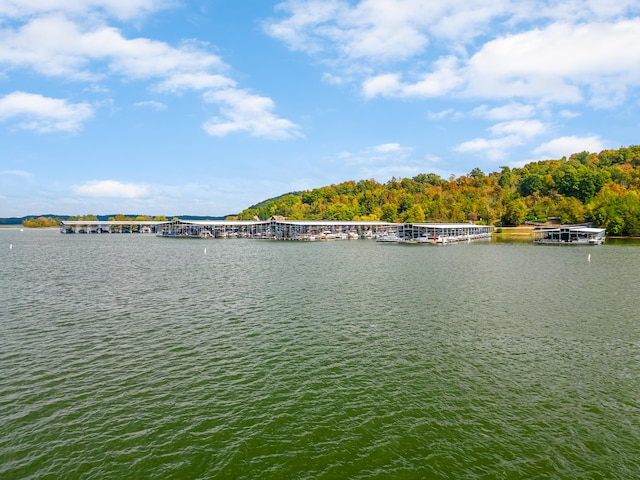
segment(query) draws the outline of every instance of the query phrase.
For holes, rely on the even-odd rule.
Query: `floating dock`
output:
[[[60,227],[61,234],[114,234],[127,233],[154,234],[161,237],[178,238],[242,238],[309,241],[371,238],[376,239],[393,235],[400,243],[426,243],[441,244],[490,238],[493,227],[468,223],[441,224],[437,223],[403,224],[369,221],[341,221],[287,220],[271,218],[265,221],[215,220],[192,221],[176,220],[163,222],[153,221],[62,221]]]
[[[579,225],[564,225],[557,228],[543,229],[533,231],[534,239],[534,243],[539,244],[566,245],[600,245],[605,243],[605,228],[593,228],[589,226]]]

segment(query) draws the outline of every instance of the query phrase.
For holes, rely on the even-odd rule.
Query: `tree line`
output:
[[[598,153],[582,152],[557,160],[546,160],[529,163],[520,168],[500,167],[500,171],[486,174],[477,167],[466,175],[444,179],[434,173],[422,173],[410,178],[394,178],[383,184],[372,179],[353,181],[283,195],[243,210],[237,217],[242,220],[265,219],[275,215],[280,215],[292,220],[361,220],[415,223],[426,222],[463,222],[468,221],[497,226],[517,226],[529,221],[543,223],[553,216],[565,224],[592,222],[595,226],[604,227],[609,235],[640,236],[640,146],[630,146]]]
[[[22,225],[26,228],[47,228],[58,227],[63,220],[74,221],[98,221],[99,219],[97,215],[91,214],[84,215],[70,216],[65,218],[55,217],[46,217],[44,216],[27,218],[22,221]],[[167,221],[166,216],[153,216],[139,215],[132,218],[122,214],[117,214],[113,217],[109,217],[108,221]]]

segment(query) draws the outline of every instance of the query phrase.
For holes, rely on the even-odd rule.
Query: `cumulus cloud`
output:
[[[511,149],[521,146],[526,142],[546,132],[549,126],[537,120],[515,120],[513,121],[501,122],[490,127],[489,130],[493,137],[491,138],[478,138],[464,142],[455,147],[455,151],[464,152],[480,153],[487,156],[487,158],[493,161],[503,160]]]
[[[274,139],[286,139],[302,136],[299,126],[288,120],[279,117],[272,112],[275,106],[270,98],[252,94],[246,91],[237,89],[227,89],[208,92],[204,95],[206,101],[220,105],[221,117],[212,118],[203,125],[204,131],[213,136],[223,136],[236,132],[247,132],[253,136]]]
[[[93,116],[93,108],[88,103],[71,103],[66,100],[47,97],[37,94],[17,91],[0,98],[0,120],[18,119],[17,127],[21,129],[32,130],[43,133],[63,131],[74,132],[80,129],[83,122]]]
[[[188,91],[205,92],[205,100],[221,103],[223,119],[214,119],[206,123],[205,130],[212,135],[223,135],[232,131],[241,131],[267,138],[290,138],[300,135],[298,126],[273,114],[274,104],[270,98],[241,93],[234,80],[224,74],[229,68],[220,57],[212,53],[211,45],[193,40],[183,41],[176,45],[141,37],[128,39],[120,29],[110,26],[107,22],[111,17],[128,20],[174,4],[174,0],[88,0],[84,2],[61,0],[0,0],[0,66],[5,66],[8,71],[24,69],[41,75],[97,84],[114,78],[147,82],[153,92],[181,94]],[[42,131],[73,129],[74,123],[65,124],[60,120],[46,124],[41,121],[23,124],[23,128],[30,128]],[[88,113],[88,105],[77,104],[74,119]],[[162,110],[164,104],[153,100],[136,106],[150,106]],[[73,107],[68,105],[61,115]],[[4,17],[11,21],[2,23]]]
[[[150,191],[149,187],[143,184],[127,183],[111,180],[104,180],[102,181],[89,181],[82,185],[75,187],[74,191],[79,194],[94,197],[125,198],[140,198],[148,195]]]
[[[377,63],[404,60],[425,52],[430,43],[430,36],[448,41],[453,40],[468,39],[482,32],[482,27],[495,18],[504,14],[505,2],[496,2],[492,0],[451,0],[447,2],[426,2],[422,0],[364,0],[356,2],[349,2],[342,0],[311,0],[305,1],[289,0],[279,4],[276,11],[281,15],[266,22],[264,28],[268,34],[286,43],[289,48],[313,54],[334,55],[347,62],[364,60]]]
[[[291,48],[322,58],[335,67],[334,75],[341,77],[341,71],[360,72],[359,80],[364,97],[428,98],[455,95],[459,97],[492,100],[509,98],[525,100],[522,104],[545,102],[572,104],[585,101],[595,107],[612,107],[627,99],[629,85],[640,85],[640,43],[637,33],[640,29],[640,4],[633,0],[612,3],[595,0],[520,2],[516,0],[453,0],[446,2],[426,2],[422,0],[361,0],[356,2],[315,0],[290,0],[280,4],[277,10],[279,16],[265,23],[265,31]],[[497,33],[493,38],[486,36],[489,31]]]
[[[422,74],[420,79],[412,83],[402,82],[400,74],[394,73],[383,74],[368,78],[363,83],[362,89],[365,97],[370,98],[377,96],[394,97],[435,97],[443,95],[453,90],[461,84],[462,80],[456,72],[456,64],[457,60],[453,57],[446,57],[438,60],[434,65],[434,71],[426,74]]]
[[[576,25],[565,23],[556,23],[544,29],[536,29],[495,39],[487,43],[471,57],[465,70],[465,75],[468,81],[467,93],[486,98],[528,98],[557,103],[576,103],[584,100],[601,103],[601,91],[616,94],[615,102],[619,102],[629,82],[640,83],[640,44],[637,33],[640,29],[640,19],[631,19],[610,24],[596,23]],[[606,89],[602,88],[603,83],[607,85]]]
[[[140,79],[163,78],[166,82],[181,74],[201,74],[209,69],[217,69],[226,68],[219,57],[208,52],[193,42],[185,42],[176,48],[163,42],[142,38],[127,39],[118,29],[104,25],[81,25],[59,14],[31,19],[19,28],[2,30],[3,41],[0,45],[0,62],[15,68],[29,68],[40,74],[53,77],[62,76],[83,80],[98,79],[105,75],[114,72],[129,78]],[[106,62],[106,70],[93,71],[93,61]]]
[[[537,155],[555,159],[570,155],[574,153],[583,151],[598,152],[604,149],[604,144],[598,135],[584,137],[574,136],[563,136],[544,143],[535,149],[533,153]]]

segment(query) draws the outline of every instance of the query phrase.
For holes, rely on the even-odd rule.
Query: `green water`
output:
[[[219,479],[323,479],[394,478],[509,479],[640,478],[637,454],[640,441],[640,301],[637,290],[640,268],[640,246],[624,242],[596,247],[562,247],[487,242],[442,246],[381,244],[365,240],[305,243],[250,240],[177,240],[138,235],[62,235],[55,231],[25,231],[0,229],[0,478],[5,479]]]

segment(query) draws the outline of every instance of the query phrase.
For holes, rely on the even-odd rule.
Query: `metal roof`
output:
[[[172,222],[166,221],[139,221],[135,220],[119,221],[108,221],[92,220],[76,221],[62,220],[61,224],[69,226],[75,226],[98,225],[130,225],[134,224],[139,225],[154,225],[167,224]]]
[[[445,229],[473,228],[493,228],[493,226],[487,225],[480,225],[469,223],[408,223],[413,226],[430,228]]]

